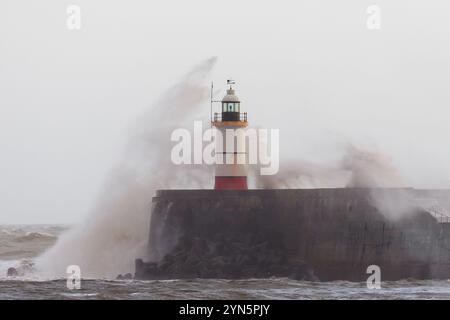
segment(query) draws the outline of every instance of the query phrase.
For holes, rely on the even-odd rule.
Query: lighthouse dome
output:
[[[222,102],[240,102],[239,98],[235,95],[235,90],[233,89],[228,89],[227,91],[227,95],[224,96],[222,100]]]

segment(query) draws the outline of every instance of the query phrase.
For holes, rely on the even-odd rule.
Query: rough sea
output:
[[[7,268],[14,267],[23,270],[32,269],[33,260],[47,249],[53,245],[61,234],[69,229],[69,226],[53,225],[2,225],[0,229],[0,299],[450,299],[450,280],[428,281],[406,280],[391,282],[381,282],[381,289],[368,289],[365,283],[357,283],[341,281],[317,283],[298,281],[282,278],[237,280],[206,280],[202,279],[192,280],[140,281],[129,280],[81,279],[81,289],[67,289],[66,279],[55,279],[51,280],[35,278],[29,274],[12,277],[7,277]]]

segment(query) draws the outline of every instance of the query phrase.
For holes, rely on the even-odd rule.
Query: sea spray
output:
[[[342,168],[350,173],[347,187],[378,188],[401,188],[406,186],[405,180],[401,175],[396,167],[392,163],[391,158],[386,154],[378,150],[369,150],[350,144],[346,148],[346,152],[342,160]]]
[[[334,163],[316,163],[303,160],[299,153],[295,159],[285,159],[281,158],[279,174],[271,176],[261,176],[257,174],[257,165],[251,168],[250,173],[257,188],[340,188],[350,187],[373,188],[381,188],[404,187],[406,183],[397,169],[391,162],[389,157],[381,151],[368,149],[364,147],[355,145],[348,143],[343,149],[343,154],[340,162]]]
[[[132,272],[135,257],[146,257],[146,247],[148,236],[150,213],[150,203],[156,189],[180,187],[189,188],[206,186],[210,172],[206,169],[198,166],[189,167],[173,165],[170,160],[170,134],[175,128],[189,125],[198,118],[206,118],[202,109],[208,97],[209,89],[206,79],[216,62],[216,58],[211,58],[199,64],[178,83],[168,90],[148,113],[139,118],[134,127],[122,161],[111,173],[94,208],[86,220],[62,236],[55,245],[36,260],[36,272],[46,277],[63,277],[68,265],[80,265],[83,278],[113,278],[121,273]]]

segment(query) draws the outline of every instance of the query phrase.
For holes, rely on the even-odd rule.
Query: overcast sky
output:
[[[212,56],[218,56],[218,63],[211,78],[220,87],[229,76],[237,80],[237,92],[251,122],[267,128],[279,128],[283,152],[312,161],[321,162],[340,158],[337,144],[350,141],[378,148],[387,154],[413,187],[450,188],[450,25],[448,0],[367,0],[253,1],[193,1],[29,0],[1,0],[0,5],[0,223],[70,223],[78,221],[88,213],[108,173],[121,156],[131,125],[164,91],[197,63]],[[81,7],[81,31],[68,30],[66,9],[71,3]],[[368,7],[375,4],[381,8],[381,30],[369,30],[366,25]],[[209,104],[205,100],[205,118],[209,117]]]

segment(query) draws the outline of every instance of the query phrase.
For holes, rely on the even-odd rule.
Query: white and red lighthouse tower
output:
[[[245,162],[246,158],[246,152],[245,141],[246,137],[244,131],[248,124],[247,119],[247,113],[240,113],[240,101],[233,88],[234,81],[228,79],[227,83],[229,87],[226,94],[221,102],[222,112],[214,114],[214,118],[211,124],[221,133],[222,139],[216,139],[216,156],[215,179],[215,184],[214,189],[221,190],[232,190],[247,189],[247,167]]]

